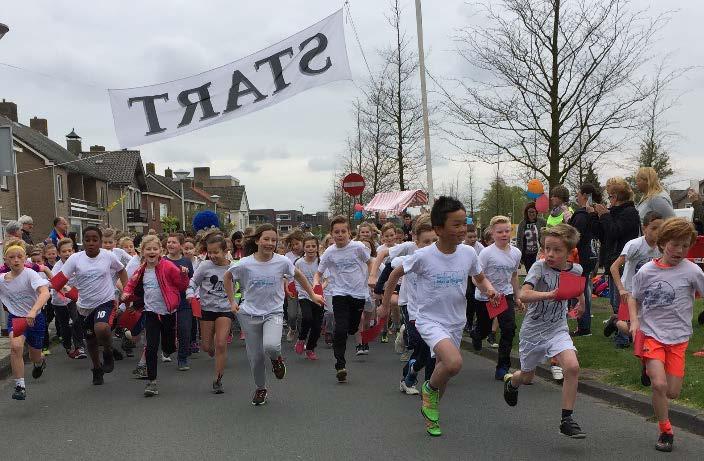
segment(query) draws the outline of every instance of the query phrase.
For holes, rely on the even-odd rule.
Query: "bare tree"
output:
[[[388,83],[380,87],[383,91],[382,113],[392,135],[387,147],[394,149],[397,164],[398,186],[401,190],[406,190],[413,183],[418,181],[419,173],[424,170],[424,164],[422,146],[423,133],[422,120],[422,109],[419,95],[413,84],[418,70],[417,55],[413,52],[401,23],[402,11],[399,0],[392,0],[390,4],[390,14],[387,19],[395,34],[393,45],[381,53],[386,63],[383,78]]]
[[[627,135],[625,130],[636,127],[641,104],[652,92],[652,88],[639,73],[650,57],[647,53],[655,35],[665,20],[664,15],[649,20],[644,11],[632,11],[628,0],[502,0],[500,8],[486,7],[486,25],[475,29],[464,29],[458,39],[460,56],[487,78],[484,82],[458,81],[462,95],[457,97],[446,92],[446,107],[453,125],[448,130],[456,145],[471,158],[494,162],[497,155],[546,180],[551,188],[565,181],[569,172],[587,157],[592,163],[619,148]]]

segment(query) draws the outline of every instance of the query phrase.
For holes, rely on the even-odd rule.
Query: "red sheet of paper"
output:
[[[12,320],[12,328],[14,337],[18,337],[24,334],[28,327],[27,323],[26,318],[20,317],[14,317]]]
[[[296,282],[292,281],[288,283],[288,290],[292,295],[292,297],[297,298],[298,295],[295,283]]]
[[[366,330],[361,333],[361,339],[362,343],[369,343],[375,340],[379,335],[382,331],[387,322],[387,316],[382,318],[378,319],[376,324],[372,327]]]
[[[560,272],[558,290],[555,299],[559,301],[576,298],[584,293],[586,279],[569,272]]]
[[[131,311],[127,310],[122,312],[119,317],[118,326],[124,328],[129,329],[131,332],[137,324],[141,318],[142,312],[137,310]]]
[[[628,321],[630,320],[630,316],[628,304],[629,303],[621,301],[619,305],[617,316],[618,320],[621,321]]]
[[[193,316],[197,318],[201,318],[202,316],[201,306],[200,301],[196,298],[192,298],[190,302],[191,307]]]
[[[642,332],[641,330],[637,330],[636,334],[635,335],[633,346],[634,346],[634,355],[638,357],[642,357],[644,341],[645,340],[645,336]]]
[[[508,310],[508,304],[505,295],[500,295],[498,303],[494,305],[491,301],[486,302],[486,306],[488,314],[490,319],[492,319],[496,317],[507,310]]]

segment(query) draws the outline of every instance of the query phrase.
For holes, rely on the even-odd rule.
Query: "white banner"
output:
[[[300,32],[250,56],[203,73],[171,82],[137,88],[108,90],[109,94],[117,138],[122,148],[132,147],[176,136],[253,112],[278,103],[305,90],[337,80],[351,79],[344,37],[343,14],[341,9],[330,16]]]

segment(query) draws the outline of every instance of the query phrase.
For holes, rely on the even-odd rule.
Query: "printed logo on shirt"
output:
[[[644,310],[650,308],[661,307],[670,308],[675,300],[675,291],[673,286],[667,282],[658,280],[654,282],[644,290],[642,305]]]
[[[352,271],[356,270],[358,263],[356,259],[347,257],[345,258],[341,258],[335,261],[336,268],[341,272]]]
[[[446,271],[444,272],[433,275],[433,287],[439,289],[443,289],[464,284],[467,278],[467,274],[460,271]]]
[[[224,285],[223,281],[219,279],[218,275],[212,275],[209,279],[211,284],[211,288],[207,290],[207,293],[217,297],[226,298],[226,295],[224,291]]]
[[[265,288],[269,287],[274,286],[277,281],[277,278],[273,276],[262,276],[264,277],[255,278],[250,281],[250,288],[256,289],[257,288]]]

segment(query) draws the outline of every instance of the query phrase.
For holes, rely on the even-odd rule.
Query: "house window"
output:
[[[6,176],[0,176],[0,189],[7,191],[9,190],[8,181],[8,177]]]
[[[290,214],[277,214],[277,220],[284,221],[286,221],[290,220]]]
[[[62,201],[64,200],[63,183],[63,179],[62,175],[58,174],[57,173],[56,180],[56,192],[57,200]]]
[[[156,220],[156,216],[155,212],[154,201],[150,202],[150,213],[153,221]]]
[[[160,220],[163,220],[168,214],[168,205],[165,203],[160,203],[159,206],[159,214]]]
[[[290,231],[291,227],[292,226],[284,225],[283,226],[279,226],[279,230],[282,232],[286,232]]]

